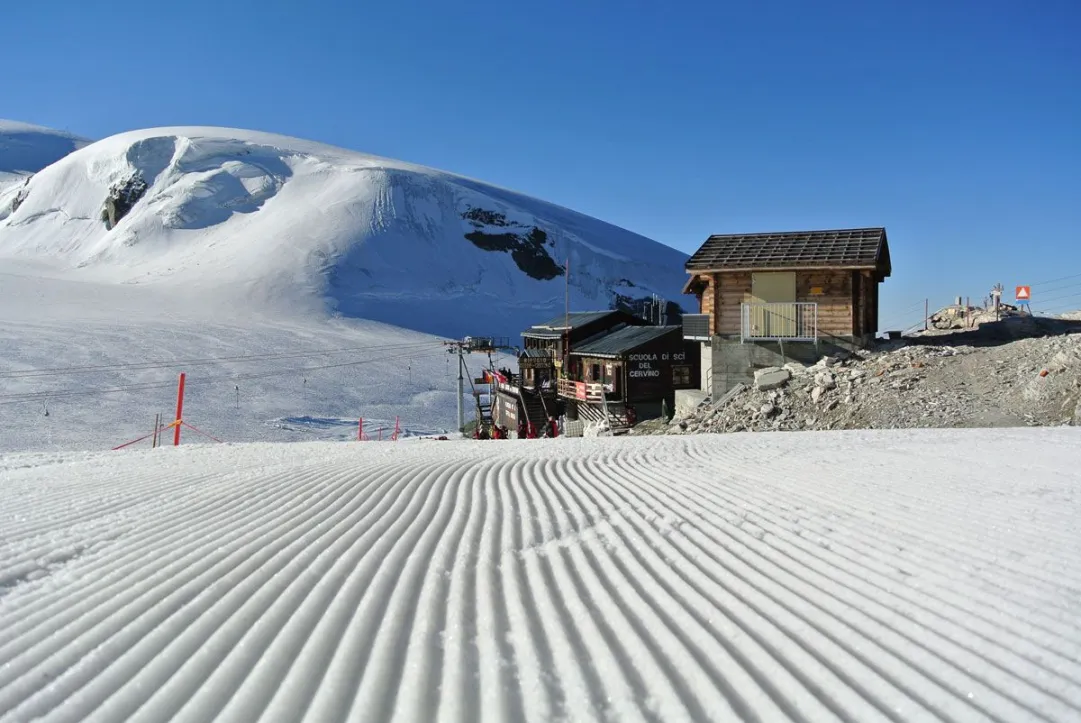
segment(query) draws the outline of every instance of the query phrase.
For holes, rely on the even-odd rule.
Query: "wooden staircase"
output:
[[[490,429],[493,423],[492,412],[492,405],[494,397],[494,392],[489,385],[482,385],[489,388],[487,392],[477,388],[474,389],[474,395],[475,399],[478,424],[485,428]]]
[[[536,429],[540,430],[544,429],[548,419],[544,403],[539,393],[531,390],[522,389],[521,397],[527,420],[533,423]]]
[[[605,406],[598,404],[579,403],[578,408],[579,417],[584,420],[597,423],[607,423],[613,431],[620,430],[625,430],[630,428],[624,402],[607,402],[607,419],[605,413]]]

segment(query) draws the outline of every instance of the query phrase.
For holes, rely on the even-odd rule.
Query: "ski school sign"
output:
[[[659,354],[633,354],[628,357],[628,378],[651,378],[660,376],[660,370],[657,366]]]
[[[667,368],[674,364],[686,364],[686,351],[680,352],[664,352],[631,354],[628,358],[628,378],[635,379],[659,378],[663,368]]]

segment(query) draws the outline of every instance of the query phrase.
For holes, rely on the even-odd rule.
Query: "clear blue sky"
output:
[[[900,321],[927,296],[942,304],[955,294],[982,296],[995,281],[1011,286],[1079,275],[1035,290],[1035,300],[1078,294],[1049,305],[1081,307],[1081,2],[1077,0],[836,0],[648,2],[644,0],[509,2],[224,0],[175,3],[87,0],[37,0],[5,4],[3,15],[6,76],[0,100],[0,115],[98,137],[137,127],[186,124],[224,125],[285,133],[463,173],[563,204],[691,253],[710,233],[885,225],[891,241],[895,275],[883,285],[884,325]]]

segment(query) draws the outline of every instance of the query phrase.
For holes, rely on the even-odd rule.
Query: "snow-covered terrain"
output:
[[[66,132],[20,122],[0,119],[0,220],[7,216],[20,191],[27,182],[30,176],[78,149],[88,145],[90,141]]]
[[[74,135],[67,132],[15,121],[0,119],[0,183],[20,180],[24,177],[39,171],[78,149],[90,144],[89,140]]]
[[[238,305],[293,314],[301,310],[371,320],[444,336],[480,334],[509,336],[564,309],[564,262],[570,258],[572,303],[576,309],[608,308],[619,296],[638,300],[655,294],[680,302],[685,254],[615,226],[521,194],[437,170],[283,136],[234,129],[182,127],[128,132],[90,144],[45,168],[20,189],[18,203],[0,204],[0,260],[15,258],[49,265],[77,280],[165,288],[179,303],[212,294],[219,305]]]
[[[455,428],[456,362],[437,338],[376,322],[266,313],[248,306],[224,304],[216,295],[181,297],[159,287],[102,283],[50,277],[49,268],[8,263],[0,269],[0,451],[108,449],[152,431],[156,413],[173,421],[178,372],[187,373],[184,419],[212,436],[230,442],[355,438],[358,418],[365,417],[371,437],[388,436],[398,416],[407,434],[431,433]],[[471,373],[477,376],[483,359],[474,355],[466,360]],[[185,430],[184,443],[210,441]]]
[[[0,720],[11,721],[369,721],[728,721],[1067,721],[1081,718],[1081,474],[1079,429],[817,433],[632,439],[200,446],[113,453],[0,456]]]
[[[678,300],[684,255],[643,237],[554,205],[448,173],[300,140],[256,132],[207,128],[170,128],[124,133],[64,154],[84,142],[41,129],[35,137],[21,124],[0,125],[0,168],[37,170],[0,199],[0,450],[106,449],[147,433],[159,411],[171,421],[178,371],[188,373],[187,421],[229,442],[350,438],[358,417],[366,418],[375,438],[399,417],[407,435],[440,432],[455,427],[456,369],[438,339],[472,334],[510,337],[564,308],[563,261],[570,256],[572,303],[576,309],[608,308],[617,293],[634,300],[656,293]],[[40,143],[35,156],[13,140]],[[468,360],[474,376],[485,359]]]

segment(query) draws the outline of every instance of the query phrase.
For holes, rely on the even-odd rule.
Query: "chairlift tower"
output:
[[[501,351],[510,351],[517,352],[518,348],[510,345],[508,337],[474,336],[466,336],[462,340],[442,342],[447,348],[448,353],[458,356],[457,397],[457,427],[459,432],[463,431],[465,424],[463,403],[465,374],[466,369],[464,359],[465,354],[479,353],[486,354],[491,362],[491,353]]]

